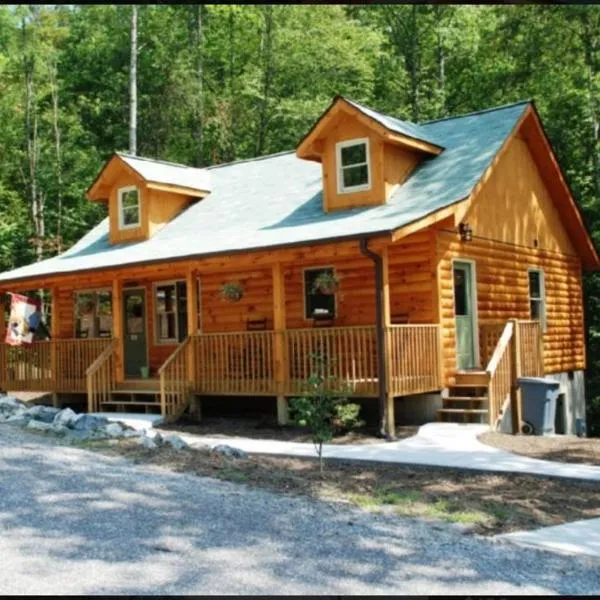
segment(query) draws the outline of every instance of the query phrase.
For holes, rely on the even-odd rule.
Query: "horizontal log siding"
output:
[[[544,368],[548,373],[585,368],[582,291],[580,260],[574,257],[530,248],[518,247],[475,238],[471,243],[461,243],[457,235],[452,233],[440,232],[438,246],[440,289],[440,311],[443,330],[444,379],[447,384],[456,370],[453,285],[452,280],[452,259],[473,259],[476,266],[479,325],[488,325],[505,321],[511,318],[529,320],[528,268],[540,268],[544,271],[546,295],[547,331],[544,336]]]

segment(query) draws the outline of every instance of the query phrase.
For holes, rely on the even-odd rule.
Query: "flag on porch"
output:
[[[40,302],[22,295],[10,293],[11,299],[11,305],[9,321],[6,331],[6,335],[5,342],[10,345],[31,344],[41,320],[41,307]]]

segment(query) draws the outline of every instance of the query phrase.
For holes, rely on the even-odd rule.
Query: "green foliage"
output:
[[[305,388],[302,397],[290,399],[290,417],[297,426],[309,428],[319,459],[321,474],[323,473],[323,444],[331,441],[336,433],[364,425],[359,419],[360,405],[348,402],[347,396],[348,391],[347,387],[331,374],[333,360],[326,359],[321,353],[310,354],[311,366],[311,374],[305,384]]]

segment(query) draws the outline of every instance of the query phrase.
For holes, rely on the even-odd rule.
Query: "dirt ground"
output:
[[[206,449],[177,451],[163,447],[155,451],[143,449],[131,439],[114,446],[97,448],[104,452],[121,454],[137,462],[161,466],[175,471],[218,478],[285,493],[300,494],[331,501],[351,503],[366,510],[390,512],[401,517],[417,517],[465,524],[473,532],[487,535],[533,528],[600,516],[599,484],[517,475],[491,475],[458,470],[347,462],[330,460],[326,462],[324,478],[320,476],[317,460],[309,459],[263,456],[251,456],[247,459],[227,458]]]
[[[493,432],[486,432],[478,437],[479,441],[494,447],[535,458],[570,463],[584,463],[592,465],[600,465],[600,438],[580,438],[572,435],[536,436],[513,435]]]
[[[279,426],[270,418],[252,418],[248,417],[240,418],[203,418],[200,423],[190,420],[186,421],[182,419],[176,424],[170,424],[163,428],[173,431],[208,436],[217,438],[234,437],[300,442],[311,442],[309,430],[301,428],[288,426]],[[367,444],[384,443],[384,440],[376,436],[376,428],[372,426],[366,426],[335,437],[330,443],[335,444]],[[398,440],[413,436],[418,431],[418,426],[397,426],[396,431],[396,436]]]

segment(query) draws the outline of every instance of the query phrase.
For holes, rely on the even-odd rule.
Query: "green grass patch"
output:
[[[371,493],[355,494],[348,496],[350,500],[362,508],[372,511],[377,511],[386,506],[392,506],[395,513],[401,516],[432,518],[448,522],[471,524],[486,523],[498,516],[488,514],[482,510],[465,509],[458,502],[443,498],[431,497],[416,489],[409,489],[397,490],[386,488],[378,488]]]
[[[250,480],[248,474],[241,470],[234,469],[228,468],[221,468],[214,474],[218,479],[230,481],[238,483],[246,483]]]

